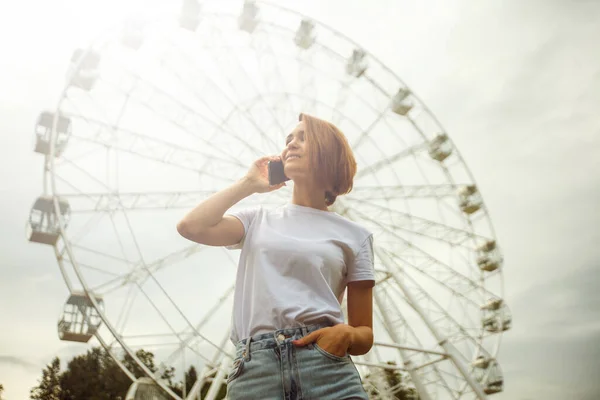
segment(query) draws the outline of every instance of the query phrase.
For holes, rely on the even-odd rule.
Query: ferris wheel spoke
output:
[[[422,380],[416,372],[419,366],[429,363],[433,373],[444,386],[449,386],[435,364],[430,362],[432,361],[431,355],[437,355],[446,356],[445,353],[432,350],[414,351],[418,349],[423,349],[419,336],[415,334],[411,326],[406,320],[397,303],[396,299],[405,297],[400,293],[390,293],[398,290],[391,285],[386,285],[386,289],[374,291],[374,295],[376,315],[382,323],[391,338],[395,342],[392,346],[399,351],[402,361],[410,375],[418,390],[425,398],[428,398],[426,389],[423,384]],[[376,348],[386,346],[386,344],[378,344]],[[401,337],[400,332],[406,333]]]
[[[390,108],[392,97],[391,93],[377,82],[370,74],[368,69],[362,74],[361,78],[369,82],[373,88],[377,90],[381,95],[390,100],[383,111],[375,108],[367,102],[364,102],[368,109],[375,111],[378,116],[372,125],[376,124],[379,120],[384,119],[385,123],[388,124],[384,117],[387,115],[387,110]],[[322,45],[317,41],[312,45],[323,53],[328,55],[337,61],[344,63],[347,61],[346,55],[340,53],[332,48]],[[271,21],[261,21],[261,25],[267,26],[275,29],[292,37],[295,32],[288,27],[277,24]],[[424,139],[425,136],[419,127],[411,121],[411,123]],[[369,136],[364,133],[358,141],[364,142],[363,138]],[[400,87],[407,87],[404,82],[400,81]],[[386,68],[388,73],[392,73],[393,72]],[[358,48],[360,47],[354,42],[355,47]],[[341,36],[337,32],[335,36]],[[365,130],[368,134],[369,129]]]
[[[340,74],[333,75],[330,71],[326,71],[317,67],[302,59],[295,58],[294,60],[302,67],[309,68],[322,74],[330,80],[332,80],[339,84],[350,93],[357,94],[352,91],[350,83],[352,81],[343,81],[344,78],[340,78]],[[346,56],[329,47],[321,45],[318,41],[315,41],[311,48],[314,47],[314,51],[318,51],[331,57],[336,61],[344,64],[347,60]],[[283,26],[270,21],[261,21],[261,26],[264,26],[275,29],[277,33],[285,35],[292,41],[296,32],[287,26]],[[363,98],[358,97],[356,100],[367,110],[371,111],[379,115],[381,111]],[[387,97],[390,97],[388,93],[381,87],[379,86],[375,88]],[[284,59],[286,58],[286,54],[278,54],[278,58]],[[307,101],[313,101],[309,97],[305,97]]]
[[[122,208],[123,215],[125,218],[127,229],[130,233],[137,253],[140,261],[140,268],[146,269],[148,271],[147,278],[152,280],[158,287],[170,304],[174,307],[177,312],[189,326],[193,328],[188,318],[183,314],[181,310],[166,291],[164,288],[156,278],[153,273],[148,270],[148,265],[144,260],[143,254],[134,233],[126,211]],[[160,317],[162,321],[166,324],[170,331],[176,334],[176,331],[167,319],[162,313],[160,309],[147,293],[143,289],[141,285],[137,283],[138,292],[142,294],[155,311]],[[196,331],[195,332],[212,346],[217,349],[221,349],[203,335]]]
[[[223,305],[232,295],[234,291],[234,286],[230,286],[225,292],[213,305],[206,313],[204,317],[194,326],[194,331],[200,331]],[[188,345],[196,336],[194,332],[187,332],[187,336],[182,340],[182,344]],[[167,357],[168,362],[172,362],[180,353],[182,349],[178,349]],[[229,356],[229,354],[224,351],[223,355]]]
[[[336,95],[336,99],[334,105],[332,109],[331,117],[331,121],[334,125],[338,125],[342,123],[343,119],[343,114],[339,110],[344,108],[347,100],[350,86],[352,82],[348,77],[347,79],[340,81],[341,85]]]
[[[164,210],[173,209],[187,209],[195,206],[205,199],[216,193],[218,191],[182,191],[180,192],[138,192],[74,193],[66,193],[57,195],[68,201],[71,206],[72,213],[93,213],[97,212],[106,213],[118,211],[131,211],[160,209]],[[280,205],[284,200],[283,194],[274,192],[261,196],[252,196],[236,204],[233,208],[263,205]]]
[[[407,290],[411,290],[414,297],[425,310],[430,312],[430,316],[434,316],[432,320],[440,323],[447,322],[447,329],[443,329],[447,337],[452,339],[459,335],[464,335],[464,338],[468,338],[473,346],[479,349],[479,345],[472,336],[473,332],[469,332],[457,321],[417,282],[408,274],[402,274],[403,278],[406,285],[410,284],[410,287],[406,286]],[[386,255],[381,259],[385,259],[390,270],[402,271],[402,266],[385,250],[378,250],[379,256]],[[479,328],[475,326],[466,327],[476,332]]]
[[[462,246],[471,249],[477,246],[475,242],[485,243],[489,239],[472,232],[450,226],[389,208],[375,203],[371,201],[349,197],[346,199],[349,204],[355,203],[361,206],[364,211],[361,212],[363,219],[370,215],[369,219],[384,221],[381,224],[389,230],[396,232],[403,232],[420,235],[436,241],[441,241],[456,246]]]
[[[396,265],[408,266],[434,281],[443,288],[450,291],[453,295],[468,301],[474,307],[482,306],[469,298],[468,294],[477,291],[491,298],[498,298],[493,293],[489,292],[479,283],[462,274],[457,270],[443,263],[424,251],[420,249],[400,236],[384,227],[382,223],[377,223],[378,226],[382,227],[396,239],[400,240],[418,256],[423,261],[419,264],[407,261],[407,258],[402,258],[397,254],[387,250],[382,250],[388,258],[395,261]],[[354,209],[352,213],[360,213]],[[426,295],[425,290],[420,293]],[[431,268],[436,266],[436,269]]]
[[[383,186],[362,186],[354,187],[352,191],[343,198],[352,201],[387,200],[394,200],[410,198],[437,198],[456,197],[457,190],[465,185],[456,184],[444,184],[440,185],[405,185]]]
[[[139,335],[121,335],[119,339],[131,342],[138,342],[139,344],[129,346],[134,349],[150,350],[162,348],[167,348],[166,350],[161,350],[161,352],[168,351],[168,348],[176,347],[182,350],[187,349],[193,353],[206,364],[212,361],[200,351],[189,345],[183,345],[177,334],[169,333],[163,334]],[[156,378],[161,379],[162,372],[160,368],[154,373]],[[166,361],[161,363],[161,365],[171,365]],[[172,339],[172,342],[165,342],[169,339]],[[151,341],[153,339],[156,341]]]
[[[393,255],[399,259],[402,264],[407,266],[419,273],[420,275],[438,285],[450,293],[454,296],[461,299],[473,307],[479,308],[481,304],[476,302],[468,296],[470,290],[472,289],[468,289],[461,291],[456,289],[455,286],[459,287],[455,280],[442,280],[436,276],[435,276],[433,272],[426,269],[418,266],[414,263],[409,261],[405,258],[403,258],[397,255]]]
[[[135,291],[135,286],[131,285],[128,289],[123,305],[120,310],[119,315],[116,321],[115,328],[118,333],[122,336],[125,329],[125,325],[128,320],[136,298],[137,294]],[[107,290],[107,293],[110,293],[110,290]],[[96,289],[101,290],[102,289]]]
[[[272,48],[267,38],[262,41],[257,41],[258,37],[255,33],[250,40],[250,46],[259,57],[258,62],[258,70],[259,74],[255,77],[250,76],[247,69],[243,67],[243,64],[235,48],[228,52],[225,48],[221,48],[220,54],[234,55],[240,74],[246,77],[246,82],[252,86],[253,90],[256,94],[255,98],[265,105],[267,111],[278,128],[278,132],[283,133],[284,126],[272,109],[272,105],[268,103],[256,83],[256,78],[260,78],[260,82],[266,89],[266,93],[271,93],[275,91],[281,91],[285,86],[279,69],[276,60],[272,58],[274,56]],[[219,40],[223,40],[223,35],[219,29],[213,29],[213,33],[218,35]],[[279,150],[283,145],[272,141],[275,151]],[[228,78],[229,86],[233,89],[237,86]],[[248,118],[253,120],[252,116],[245,109],[244,113]],[[257,47],[257,45],[264,45],[267,41],[269,46]],[[287,104],[291,105],[287,97]],[[269,65],[266,61],[272,61]],[[229,73],[226,77],[232,76]],[[258,32],[263,32],[260,28]],[[222,61],[219,56],[218,61]],[[267,79],[263,78],[267,75]],[[275,68],[270,67],[275,66]]]
[[[400,151],[395,154],[377,161],[372,164],[360,169],[355,175],[355,179],[357,180],[366,176],[374,175],[381,170],[391,165],[399,160],[412,156],[425,149],[427,145],[423,143],[421,144],[415,145]]]
[[[94,292],[105,295],[110,293],[123,287],[135,283],[140,284],[148,278],[149,274],[158,272],[160,270],[178,263],[205,249],[205,247],[200,245],[191,245],[171,253],[148,264],[146,268],[141,268],[140,263],[128,263],[131,268],[128,272],[114,276],[114,278],[95,287]]]
[[[153,281],[168,301],[174,308],[179,316],[183,319],[189,328],[199,337],[218,351],[222,351],[222,349],[205,336],[201,334],[198,330],[194,328],[190,321],[181,310],[177,304],[173,300],[169,293],[165,289],[161,283],[157,280],[155,275],[146,261],[145,261],[136,237],[132,229],[131,223],[125,211],[123,211],[128,229],[132,236],[139,258],[139,266],[133,269],[145,270],[146,275],[143,279],[144,281],[149,280]],[[160,309],[145,291],[140,283],[136,281],[134,285],[138,288],[138,292],[142,294],[152,307],[159,315],[162,320],[168,327],[171,332],[178,334],[171,324],[167,319],[160,310]],[[158,267],[164,265],[164,261],[160,259],[157,263]],[[172,259],[182,259],[178,255],[171,258]],[[182,339],[178,336],[180,340]]]
[[[116,355],[115,347],[107,342],[97,330],[94,336],[105,350],[109,353],[116,363],[120,368],[128,377],[132,381],[136,381],[136,376],[130,371],[128,369],[123,363],[121,359],[117,353]]]
[[[273,150],[278,150],[279,146],[256,122],[247,112],[246,110],[240,108],[237,102],[232,99],[229,95],[218,86],[214,80],[210,79],[203,65],[200,64],[185,53],[176,42],[171,41],[172,48],[178,50],[180,55],[189,63],[193,64],[196,70],[204,72],[204,76],[206,77],[206,83],[218,91],[232,109],[237,111],[255,128],[257,133],[261,136],[264,141],[269,144]],[[241,139],[238,135],[233,134],[231,137],[238,141],[242,141],[245,146],[253,151],[255,155],[262,155],[262,151],[246,140]],[[203,99],[202,99],[209,110],[216,115],[218,115],[210,105]],[[188,84],[197,85],[196,80],[198,79],[192,79]],[[217,126],[217,132],[222,131],[222,126]],[[235,89],[235,85],[227,78],[231,86]],[[181,81],[181,76],[177,75]]]
[[[274,49],[269,32],[265,31],[262,24],[251,37],[250,42],[252,47],[259,58],[259,71],[268,93],[279,91],[280,92],[287,87],[286,83],[279,64],[277,53]],[[288,95],[285,98],[289,108],[293,108],[293,104]],[[278,123],[283,128],[279,120]],[[284,90],[285,94],[288,91]]]
[[[311,68],[307,68],[307,65],[313,65],[314,48],[312,47],[306,50],[298,49],[298,58],[304,59],[304,62],[299,65],[299,80],[303,93],[305,93],[310,100],[305,102],[302,109],[308,112],[312,112],[309,110],[316,110],[316,99],[318,98],[315,78]],[[338,97],[336,101],[336,105],[333,107],[337,108],[337,103]],[[331,122],[335,123],[338,121],[333,121]]]
[[[154,310],[162,321],[167,327],[170,333],[174,335],[178,340],[178,345],[182,340],[182,332],[175,329],[173,325],[161,311],[157,304],[143,288],[140,283],[136,282],[133,284],[137,289],[137,293],[142,294],[146,301]],[[206,343],[218,351],[222,351],[222,349],[208,338],[193,327],[184,315],[182,315],[181,311],[177,305],[173,302],[171,297],[166,292],[160,283],[155,280],[152,273],[148,273],[147,279],[153,279],[157,285],[161,288],[163,292],[171,304],[186,321],[187,325],[192,329],[196,336],[202,339]],[[202,357],[207,361],[209,360],[203,356]]]
[[[66,165],[72,168],[86,177],[89,181],[93,182],[104,189],[108,191],[112,191],[108,184],[90,172],[80,166],[76,163],[67,158],[63,157],[62,162],[63,172],[64,174],[64,166]],[[55,170],[54,171],[54,176],[56,180],[61,182],[76,192],[78,196],[87,197],[87,194],[83,190],[76,186],[68,179],[64,177]]]
[[[211,140],[207,140],[194,132],[203,129],[201,124],[197,126],[197,122],[203,122],[214,128],[216,132],[228,134],[233,138],[239,141],[242,141],[245,146],[252,149],[255,154],[261,154],[259,150],[254,147],[220,125],[192,108],[164,89],[155,84],[151,81],[138,75],[124,65],[123,69],[140,83],[145,84],[146,88],[138,84],[138,89],[125,94],[138,101],[142,105],[148,108],[156,116],[160,116],[194,137],[194,138],[202,141],[204,145],[211,147],[216,151],[223,153],[223,150],[212,146]],[[192,85],[196,85],[197,76],[186,83],[178,73],[172,71],[174,76],[186,87]],[[210,111],[217,116],[217,114],[208,102],[193,91],[194,96],[198,100]],[[161,108],[152,107],[148,99],[152,99],[155,102],[160,102]],[[160,66],[165,70],[168,65],[164,59]],[[116,83],[112,83],[114,90],[119,91],[120,89]],[[211,80],[207,78],[209,82],[218,90],[221,90]],[[171,42],[173,48],[177,48],[175,43]],[[230,104],[235,104],[229,99]],[[146,93],[142,90],[146,89]]]
[[[459,290],[456,288],[460,288],[460,284],[455,281],[449,279],[443,280],[436,276],[434,271],[416,265],[396,255],[388,254],[391,257],[399,259],[403,266],[409,267],[437,285],[448,292],[453,296],[451,299],[457,299],[465,302],[465,306],[469,306],[473,308],[477,308],[481,307],[481,303],[478,303],[467,295],[474,290],[467,289]],[[471,326],[476,326],[471,319]],[[467,314],[465,317],[470,318]]]
[[[410,301],[417,312],[424,320],[434,336],[445,349],[449,346],[454,349],[449,355],[452,361],[460,371],[460,375],[451,374],[458,380],[467,380],[473,390],[480,390],[477,385],[472,379],[465,365],[467,361],[466,355],[462,352],[457,351],[455,340],[457,336],[457,332],[461,334],[461,339],[465,339],[468,343],[468,352],[471,354],[481,354],[485,352],[480,343],[459,323],[434,299],[417,283],[408,276],[404,274],[402,283],[395,275],[394,279],[403,292]],[[431,322],[431,316],[443,316],[445,321],[448,325],[442,327]],[[376,250],[376,254],[388,265],[396,263],[392,260],[385,257],[382,251]],[[411,280],[409,289],[407,280]],[[436,326],[434,331],[432,326]],[[442,336],[439,332],[444,332]]]
[[[209,162],[217,162],[235,167],[246,168],[247,166],[231,155],[219,149],[223,157],[215,156],[216,148],[212,147],[213,153],[204,152],[181,146],[140,133],[109,124],[105,122],[84,116],[66,114],[73,119],[80,118],[91,126],[97,126],[98,130],[83,130],[71,136],[75,139],[95,143],[101,146],[114,148],[118,150],[138,155],[165,163],[182,166],[195,171],[200,171],[204,165],[194,165],[202,157]]]
[[[359,137],[355,142],[351,144],[351,148],[355,151],[357,150],[367,137],[368,137],[370,133],[375,127],[385,116],[388,110],[389,106],[382,110],[381,110],[375,118],[371,122],[366,129],[362,131]]]
[[[468,295],[475,292],[481,293],[491,298],[496,298],[494,294],[488,291],[474,280],[463,274],[457,270],[428,254],[416,246],[411,245],[409,255],[414,255],[416,260],[420,260],[420,263],[407,261],[409,257],[394,256],[404,265],[434,281],[442,288],[450,290],[452,294],[461,298],[469,299]],[[469,300],[469,303],[476,305],[473,301]]]
[[[266,33],[260,25],[254,33],[250,36],[250,47],[258,57],[258,70],[259,74],[255,77],[250,76],[247,70],[240,59],[236,48],[220,47],[220,54],[235,55],[236,60],[236,64],[239,68],[241,74],[246,77],[247,83],[252,85],[254,91],[257,93],[256,98],[266,105],[267,112],[269,112],[271,117],[278,127],[278,132],[283,133],[284,126],[273,110],[273,105],[268,103],[255,83],[258,79],[263,86],[266,93],[281,92],[286,86],[281,69],[277,60],[281,57],[275,57],[276,54],[267,31]],[[284,99],[289,109],[294,108],[286,91],[284,91]],[[218,36],[218,40],[222,42],[223,36],[221,30],[217,28],[210,31]],[[228,74],[226,77],[231,88],[235,90],[236,86],[228,77],[232,74]],[[275,142],[275,150],[280,150],[283,145]],[[253,120],[249,115],[248,119],[253,124]],[[244,115],[248,115],[247,111]],[[282,139],[284,135],[280,135]]]

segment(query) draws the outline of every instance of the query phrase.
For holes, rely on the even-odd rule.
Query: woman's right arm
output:
[[[269,186],[268,181],[268,170],[267,165],[268,161],[278,159],[278,157],[263,157],[253,164],[245,177],[232,185],[214,194],[190,211],[177,225],[177,230],[184,238],[202,244],[214,246],[229,246],[240,242],[244,235],[244,226],[237,218],[230,216],[224,216],[225,212],[241,200],[255,193],[271,192],[285,185]]]

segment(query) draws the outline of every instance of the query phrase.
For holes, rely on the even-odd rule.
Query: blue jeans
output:
[[[320,323],[297,328],[283,329],[241,340],[236,345],[236,354],[227,379],[227,400],[249,399],[266,400],[332,400],[355,399],[369,400],[362,385],[360,376],[348,353],[343,358],[329,353],[315,343],[302,347],[296,347],[291,341],[302,337],[315,330],[330,326],[330,324]]]

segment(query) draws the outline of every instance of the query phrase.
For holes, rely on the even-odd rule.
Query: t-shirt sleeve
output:
[[[248,232],[256,216],[260,210],[260,207],[254,207],[250,208],[233,211],[227,212],[226,214],[237,218],[242,222],[244,229],[244,235],[239,243],[230,246],[226,246],[227,249],[234,250],[241,249],[243,246]]]
[[[371,233],[365,240],[356,255],[353,263],[349,266],[347,276],[347,282],[370,280],[374,281],[374,266],[373,243],[373,236]]]

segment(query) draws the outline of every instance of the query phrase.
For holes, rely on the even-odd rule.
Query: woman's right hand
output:
[[[279,189],[284,186],[286,186],[285,182],[274,186],[269,185],[268,172],[268,161],[279,161],[281,156],[266,156],[257,160],[252,164],[244,178],[256,193],[264,193],[273,191]]]

